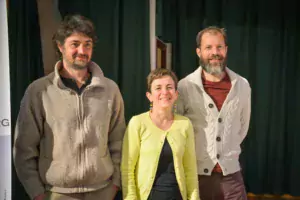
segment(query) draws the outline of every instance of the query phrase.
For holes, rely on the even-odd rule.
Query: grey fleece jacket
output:
[[[122,141],[125,130],[124,109],[123,100],[117,85],[111,80],[105,77],[99,66],[92,62],[90,63],[89,68],[92,75],[91,83],[84,90],[80,95],[63,85],[59,72],[62,62],[58,62],[55,67],[55,71],[49,75],[35,81],[28,87],[22,100],[15,130],[15,139],[13,152],[14,162],[18,177],[31,198],[43,193],[47,190],[62,193],[79,193],[97,190],[104,187],[112,181],[115,185],[120,186],[120,170],[121,150]]]

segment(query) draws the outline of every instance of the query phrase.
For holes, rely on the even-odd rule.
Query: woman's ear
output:
[[[146,96],[151,103],[152,101],[152,96],[150,92],[146,92]]]

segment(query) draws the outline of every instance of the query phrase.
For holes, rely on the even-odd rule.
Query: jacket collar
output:
[[[92,76],[90,86],[95,87],[104,87],[105,83],[105,78],[103,72],[99,66],[95,63],[91,61],[88,66],[89,73],[90,71]],[[67,88],[63,83],[60,76],[59,72],[62,68],[62,62],[60,61],[58,61],[55,66],[54,73],[54,79],[53,81],[55,85],[62,89],[67,89]]]
[[[190,73],[188,80],[194,83],[199,86],[202,90],[204,90],[201,76],[203,68],[200,65],[191,75]],[[231,70],[227,67],[225,69],[231,81],[232,87],[236,84],[237,80],[237,74]]]

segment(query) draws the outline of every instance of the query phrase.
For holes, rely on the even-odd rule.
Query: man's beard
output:
[[[75,70],[82,70],[86,69],[89,63],[88,59],[88,55],[78,54],[74,54],[73,57],[73,61],[70,66]],[[76,57],[80,57],[82,58],[83,56],[84,60],[76,60]]]
[[[221,75],[224,71],[227,64],[227,59],[219,55],[214,55],[207,59],[202,59],[200,56],[200,65],[203,69],[204,70],[209,74],[217,76]],[[217,63],[212,63],[214,64],[209,63],[210,58],[211,59],[217,59],[221,62]]]
[[[76,54],[72,55],[72,59],[71,59],[64,54],[63,53],[63,57],[64,63],[65,61],[68,67],[73,69],[74,70],[83,70],[87,68],[90,62],[88,55],[78,54]],[[76,60],[76,57],[80,57],[85,59],[82,60]]]

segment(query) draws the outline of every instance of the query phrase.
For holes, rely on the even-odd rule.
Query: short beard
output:
[[[203,69],[204,70],[209,74],[217,76],[221,75],[224,71],[225,70],[225,66],[221,65],[217,66],[213,66],[209,64],[201,64],[201,65]]]
[[[77,58],[78,54],[74,54],[76,55],[73,55],[73,61],[74,62],[70,63],[70,67],[75,70],[85,70],[90,62],[84,62],[76,61],[76,56]],[[79,55],[82,56],[86,57],[87,60],[88,58],[88,56],[86,55]]]
[[[226,66],[226,57],[221,63],[217,65],[212,65],[208,63],[210,62],[204,62],[200,57],[200,65],[203,69],[203,70],[209,74],[216,76],[220,76],[224,71]]]
[[[70,66],[75,70],[82,70],[86,69],[89,63],[89,62],[84,65],[76,64],[74,61]]]

